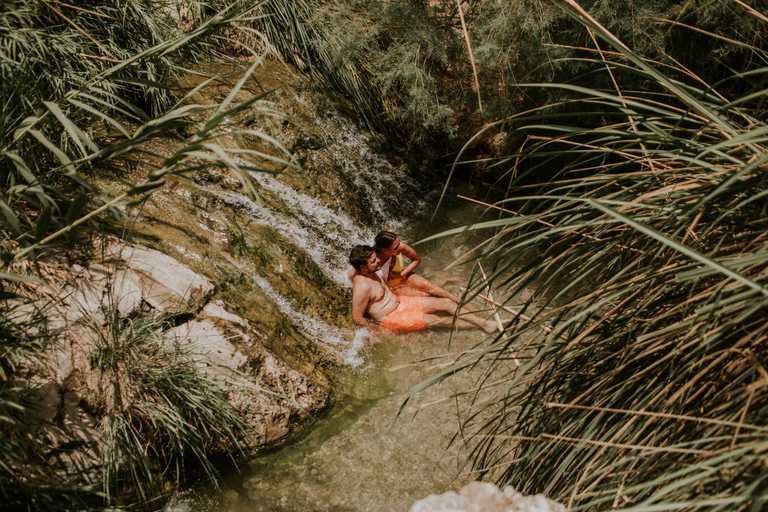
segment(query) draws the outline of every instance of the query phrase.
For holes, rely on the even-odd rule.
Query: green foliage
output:
[[[642,76],[614,69],[614,77],[600,71],[602,57],[611,57],[612,48],[604,42],[597,43],[590,30],[566,14],[562,8],[567,2],[540,2],[524,0],[504,0],[500,2],[482,2],[472,23],[471,33],[489,120],[497,120],[514,113],[548,104],[559,110],[567,110],[567,106],[557,104],[561,99],[575,97],[562,89],[535,90],[518,88],[517,84],[557,81],[598,89],[613,90],[616,77],[625,89],[655,88],[655,83]],[[674,78],[692,83],[698,80],[687,72],[692,69],[700,79],[711,84],[756,64],[751,59],[760,58],[747,45],[762,44],[764,28],[758,19],[734,1],[694,2],[671,0],[652,2],[636,2],[631,0],[612,2],[590,0],[581,4],[585,11],[631,47],[637,56],[668,65],[667,72]]]
[[[216,469],[210,458],[210,453],[223,448],[233,456],[239,453],[239,441],[247,432],[247,425],[228,400],[225,389],[240,388],[252,396],[262,391],[249,382],[249,378],[230,369],[222,367],[195,353],[196,348],[166,334],[171,326],[172,318],[161,316],[140,316],[133,318],[121,318],[117,306],[108,308],[106,327],[94,323],[91,327],[95,340],[87,360],[99,382],[89,399],[90,407],[98,412],[104,491],[108,499],[113,499],[129,484],[145,502],[157,495],[153,476],[171,471],[180,480],[187,465],[184,458],[191,457],[212,477],[216,476]]]
[[[25,40],[27,46],[9,43],[10,47],[39,51],[43,61],[52,60],[63,63],[61,68],[52,67],[45,72],[55,77],[29,88],[11,79],[2,81],[8,95],[4,100],[4,130],[0,135],[0,175],[4,183],[0,196],[5,246],[23,248],[14,254],[15,259],[28,257],[35,248],[106,211],[119,215],[116,205],[149,192],[162,184],[162,177],[212,166],[231,168],[243,178],[245,168],[236,163],[233,157],[239,150],[225,149],[216,144],[217,128],[224,120],[239,113],[261,98],[257,96],[235,105],[232,100],[248,78],[248,73],[221,105],[198,105],[189,101],[195,91],[182,95],[173,79],[183,70],[174,63],[177,59],[210,56],[210,52],[193,51],[220,29],[247,15],[257,2],[239,4],[222,11],[188,32],[162,32],[162,23],[150,23],[163,11],[150,9],[141,2],[128,2],[134,7],[109,11],[108,15],[126,14],[126,32],[118,39],[112,28],[115,20],[107,18],[99,35],[107,39],[95,46],[115,45],[110,54],[128,55],[107,65],[87,64],[80,56],[93,50],[76,46],[56,47],[53,53],[40,49],[41,37]],[[162,162],[143,183],[125,183],[127,190],[122,196],[109,200],[98,196],[85,178],[86,174],[110,168],[110,162],[134,158],[141,153],[142,144],[158,136],[177,137],[182,130],[195,131],[192,140],[180,145],[176,153]],[[39,4],[29,2],[2,20],[23,19],[15,25],[7,22],[4,29],[12,38],[23,39],[19,34],[40,33],[57,40],[61,25],[44,26]],[[3,72],[21,78],[36,74],[35,63],[25,57],[25,51],[19,51],[14,60],[4,59]],[[154,44],[152,38],[136,53],[126,53],[119,47],[127,39],[136,40],[136,33],[166,38]],[[68,73],[67,59],[55,52],[66,52],[69,59],[83,62],[77,72]],[[207,121],[197,125],[201,114],[211,114]],[[83,16],[103,17],[85,10]],[[285,166],[289,157],[283,148],[276,148],[285,155]],[[139,19],[146,20],[145,25],[136,28]],[[258,131],[252,130],[254,137],[264,137]],[[145,111],[144,104],[154,107]]]
[[[46,109],[45,101],[56,101],[81,88],[107,69],[180,33],[158,3],[131,1],[121,7],[114,2],[94,1],[80,2],[77,7],[39,2],[3,2],[0,20],[0,46],[2,53],[0,64],[0,140],[4,148],[12,141],[16,142],[16,150],[34,174],[44,179],[54,160],[33,140],[17,141],[14,133],[26,119]],[[106,113],[116,113],[115,100],[120,97],[134,104],[129,113],[135,120],[145,120],[164,111],[176,102],[178,89],[171,80],[178,74],[169,54],[128,66],[123,66],[107,80],[100,80],[98,87],[90,91],[95,96],[85,103],[91,108]],[[63,115],[77,124],[91,123],[99,117],[93,112],[69,103],[59,103]],[[60,135],[58,127],[43,124],[41,131],[71,157],[76,157],[76,142]],[[8,162],[3,162],[2,177],[5,182],[9,177]],[[45,157],[39,162],[26,156],[33,152]],[[199,44],[188,49],[202,55],[204,47]]]
[[[591,33],[562,10],[563,2],[543,2],[531,0],[504,0],[461,2],[481,90],[477,92],[456,1],[427,2],[415,0],[397,2],[304,0],[297,2],[279,1],[263,4],[258,25],[279,54],[298,68],[309,73],[327,89],[349,100],[371,130],[401,144],[407,141],[409,147],[451,139],[464,130],[548,103],[553,110],[570,111],[557,101],[575,97],[563,89],[520,89],[518,83],[560,81],[611,91],[615,77],[629,90],[656,86],[645,77],[615,69],[616,77],[603,73]],[[586,1],[584,8],[622,39],[632,43],[633,51],[642,57],[669,65],[675,79],[697,82],[686,70],[694,69],[700,78],[713,84],[733,71],[745,70],[755,56],[747,45],[761,42],[761,23],[736,2],[723,0],[717,2],[666,0],[648,3],[630,0],[618,2]],[[602,42],[600,50],[609,54],[612,50]],[[718,35],[709,38],[702,30]]]
[[[432,133],[443,133],[451,137],[455,134],[453,112],[440,81],[450,73],[449,68],[461,51],[459,41],[450,33],[451,27],[439,26],[436,18],[438,13],[421,4],[390,3],[384,2],[379,17],[383,29],[378,37],[379,52],[370,56],[374,70],[374,77],[381,92],[390,119],[398,126],[403,126],[420,141]]]
[[[210,44],[226,27],[235,30],[238,20],[247,19],[258,1],[238,2],[196,19],[195,25],[182,32],[169,17],[162,3],[146,1],[91,1],[76,5],[25,0],[0,3],[0,258],[3,268],[15,269],[78,226],[107,214],[121,217],[119,206],[142,201],[168,177],[216,167],[230,169],[243,178],[251,168],[236,157],[247,150],[223,147],[218,140],[222,123],[257,103],[265,94],[235,100],[259,63],[259,55],[220,103],[195,104],[193,96],[216,78],[212,77],[192,91],[183,91],[176,82],[185,62],[214,57]],[[225,443],[232,450],[243,423],[227,403],[219,387],[233,375],[223,371],[214,376],[199,371],[191,353],[173,345],[161,347],[151,329],[163,326],[159,318],[142,322],[111,317],[110,331],[90,358],[106,380],[114,378],[121,397],[131,396],[131,403],[104,401],[105,487],[108,502],[128,481],[147,499],[155,491],[149,475],[171,463],[176,475],[182,476],[186,459],[191,456],[211,474],[214,470],[207,458],[212,443]],[[93,497],[93,489],[56,483],[39,454],[44,452],[30,433],[35,419],[27,400],[31,390],[22,381],[34,361],[42,361],[48,338],[36,327],[45,315],[45,310],[25,320],[18,299],[7,293],[0,298],[0,331],[4,341],[0,357],[0,445],[5,450],[0,460],[0,499],[33,510],[87,510],[84,500]],[[151,162],[148,176],[139,176],[136,183],[116,176],[124,190],[115,197],[103,196],[88,182],[93,173],[109,173],[113,168],[143,160]],[[155,155],[147,143],[160,136],[179,140],[172,155]],[[288,152],[268,138],[264,142],[277,151],[264,156],[284,166],[292,166]],[[8,270],[1,275],[3,291],[28,278]],[[243,131],[251,137],[266,137],[255,129]]]
[[[368,0],[355,0],[351,2],[327,2],[320,0],[303,0],[299,2],[290,1],[270,2],[259,8],[263,16],[259,24],[270,42],[288,62],[309,73],[330,91],[345,97],[351,102],[370,129],[401,143],[409,139],[413,145],[437,134],[453,135],[455,130],[450,98],[445,89],[443,80],[454,72],[450,67],[456,60],[461,50],[461,41],[452,30],[458,21],[455,15],[445,22],[442,8],[423,2],[379,2]]]
[[[477,386],[494,385],[491,399],[477,401],[463,418],[462,435],[473,451],[468,463],[476,475],[511,485],[524,494],[542,492],[576,510],[763,510],[768,502],[764,453],[768,445],[768,356],[766,310],[768,302],[768,268],[766,208],[768,157],[763,99],[766,53],[754,49],[753,68],[733,73],[718,84],[679,79],[689,71],[641,57],[572,1],[572,18],[596,34],[607,54],[582,63],[606,74],[603,81],[617,81],[612,91],[567,84],[525,84],[531,88],[556,88],[573,98],[570,117],[554,114],[546,105],[498,124],[516,140],[525,140],[518,150],[487,163],[508,174],[507,197],[487,207],[490,219],[455,231],[491,230],[487,243],[467,261],[480,260],[489,273],[470,282],[471,293],[481,294],[492,285],[501,313],[515,316],[515,323],[483,349],[414,389],[415,393],[483,360],[490,363]],[[762,47],[763,26],[750,42],[754,48]],[[547,183],[537,184],[542,169],[548,169]],[[634,88],[644,81],[653,86]]]

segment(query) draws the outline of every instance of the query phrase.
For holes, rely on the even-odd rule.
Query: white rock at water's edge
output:
[[[49,318],[48,333],[51,337],[50,371],[33,378],[39,399],[35,411],[40,424],[34,433],[51,449],[44,455],[54,472],[69,480],[91,483],[99,481],[101,474],[99,419],[84,408],[84,396],[99,377],[89,363],[88,354],[106,323],[105,311],[115,308],[121,318],[145,314],[182,313],[184,321],[163,334],[167,343],[189,346],[194,360],[203,371],[225,375],[222,385],[229,380],[228,369],[250,373],[254,379],[235,383],[227,391],[229,401],[251,428],[242,445],[254,448],[288,434],[291,422],[325,406],[329,398],[328,391],[272,354],[261,342],[266,336],[253,329],[247,320],[227,310],[223,302],[212,299],[216,288],[209,279],[167,255],[142,246],[108,241],[93,252],[102,258],[69,267],[70,279],[61,283],[61,300]],[[244,389],[258,387],[265,393],[246,393]]]
[[[510,486],[505,487],[502,492],[495,484],[480,482],[471,482],[462,488],[459,493],[451,491],[438,495],[431,495],[414,503],[408,512],[565,512],[565,506],[542,495],[524,496]]]

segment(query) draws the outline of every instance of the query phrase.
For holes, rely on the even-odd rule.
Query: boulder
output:
[[[114,275],[112,286],[113,293],[119,294],[118,305],[128,296],[135,297],[136,290],[140,290],[141,298],[155,310],[172,312],[189,310],[198,312],[213,295],[214,289],[213,283],[209,279],[174,259],[158,251],[144,247],[125,243],[111,243],[104,249],[104,264],[113,269],[119,270]],[[136,300],[128,300],[129,303],[136,303]],[[119,272],[126,268],[128,272]]]
[[[458,493],[451,491],[438,495],[431,495],[414,503],[408,512],[565,512],[565,506],[542,495],[525,496],[516,491],[513,487],[507,486],[501,491],[495,484],[480,482],[471,482],[462,488]]]
[[[216,288],[209,279],[170,257],[151,249],[122,242],[108,242],[92,251],[102,259],[68,265],[68,278],[59,288],[60,301],[50,315],[47,330],[51,337],[50,352],[51,371],[46,375],[37,375],[30,384],[39,394],[36,412],[39,423],[36,433],[49,449],[44,456],[63,479],[95,483],[100,477],[100,445],[98,431],[98,407],[91,403],[94,387],[102,384],[100,373],[91,368],[88,356],[99,341],[103,342],[111,335],[107,325],[117,319],[153,318],[162,312],[179,324],[164,332],[157,330],[163,343],[178,343],[189,348],[197,365],[202,371],[228,375],[219,384],[226,389],[230,402],[252,428],[252,434],[244,441],[251,449],[286,435],[293,423],[326,406],[329,398],[328,391],[275,356],[265,346],[269,340],[253,328],[247,320],[227,310],[223,302],[212,300]]]

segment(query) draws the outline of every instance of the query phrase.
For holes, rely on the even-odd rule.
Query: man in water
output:
[[[369,326],[373,323],[365,315],[373,319],[374,324],[391,331],[416,331],[434,327],[482,328],[486,333],[496,332],[497,324],[463,308],[459,312],[459,317],[454,320],[459,305],[449,298],[430,296],[396,296],[377,272],[380,268],[381,261],[372,246],[358,245],[352,249],[348,260],[357,273],[353,276],[352,299],[352,318],[355,323],[362,326]]]

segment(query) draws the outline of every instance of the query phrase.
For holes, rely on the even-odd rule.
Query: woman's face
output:
[[[384,258],[394,256],[400,253],[400,245],[401,243],[399,237],[396,237],[394,241],[389,248],[384,251]]]

